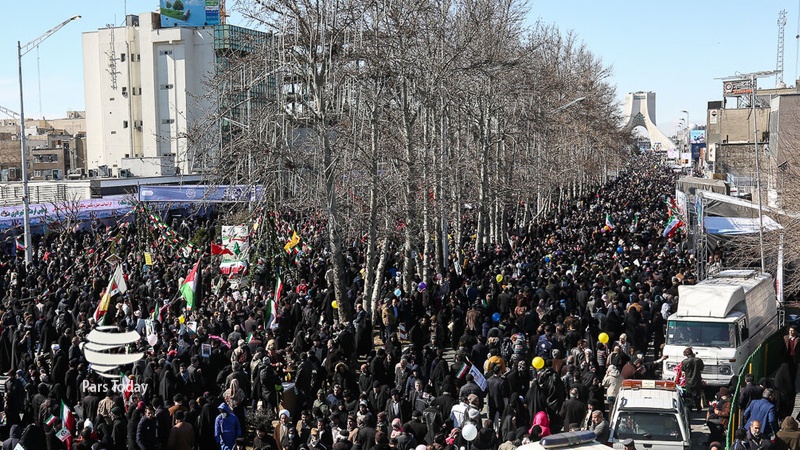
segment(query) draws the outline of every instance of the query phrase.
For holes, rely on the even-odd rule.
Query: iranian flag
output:
[[[278,277],[276,283],[274,294],[275,301],[276,305],[280,303],[281,293],[282,295],[283,286],[282,281],[280,277]]]
[[[71,436],[74,434],[75,426],[75,420],[72,412],[68,406],[62,401],[61,404],[60,413],[63,426],[65,428],[69,431],[69,435],[64,441],[66,444],[68,450],[71,450],[72,438]]]
[[[283,287],[282,281],[279,276],[276,281],[274,295],[268,299],[264,310],[264,314],[265,328],[268,329],[275,323],[277,316],[277,310],[281,295]]]
[[[614,229],[614,225],[611,220],[610,214],[607,213],[605,219],[605,223],[603,229],[604,232],[611,231]]]
[[[180,288],[180,292],[187,303],[186,310],[191,312],[194,308],[196,299],[197,285],[197,273],[200,261],[198,260]]]
[[[686,224],[679,218],[675,216],[670,216],[663,232],[661,236],[670,238],[674,237],[675,233],[682,227]]]

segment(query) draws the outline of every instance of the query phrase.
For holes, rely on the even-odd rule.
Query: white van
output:
[[[676,366],[684,359],[683,352],[686,347],[692,347],[696,356],[704,362],[702,377],[705,384],[713,390],[729,384],[732,375],[740,373],[747,359],[761,343],[783,326],[783,315],[776,298],[772,276],[746,268],[746,270],[724,270],[693,286],[680,285],[677,312],[669,316],[667,323],[666,344],[662,352],[667,358],[663,363],[662,379],[674,381]]]
[[[621,442],[628,438],[632,438],[639,448],[645,448],[649,450],[690,450],[691,440],[688,412],[676,384],[670,381],[652,380],[624,380],[611,412],[609,441],[615,449],[623,449]]]

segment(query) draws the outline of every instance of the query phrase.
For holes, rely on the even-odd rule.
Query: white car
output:
[[[562,448],[572,450],[608,450],[608,446],[599,443],[595,440],[596,436],[592,431],[580,431],[578,432],[566,432],[548,436],[543,438],[538,442],[531,443],[520,446],[515,450],[546,450]]]
[[[609,441],[615,449],[622,449],[622,441],[631,437],[636,443],[637,447],[652,450],[690,450],[691,440],[688,413],[677,385],[672,381],[638,380],[624,380],[611,412]]]

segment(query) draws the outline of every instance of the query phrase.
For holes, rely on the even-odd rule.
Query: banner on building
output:
[[[197,202],[220,203],[255,202],[259,200],[263,192],[263,186],[227,185],[215,186],[199,185],[177,186],[139,186],[138,196],[140,201],[147,202]]]
[[[751,80],[749,79],[740,79],[736,80],[731,80],[723,81],[723,92],[724,96],[739,96],[752,94],[753,90]]]
[[[160,0],[161,27],[194,27],[211,26],[220,24],[220,0]]]

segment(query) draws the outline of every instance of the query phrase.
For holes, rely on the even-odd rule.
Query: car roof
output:
[[[677,409],[679,395],[677,391],[666,389],[621,389],[619,395],[617,409],[621,410],[632,409],[646,409],[676,411]]]

